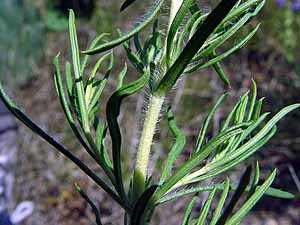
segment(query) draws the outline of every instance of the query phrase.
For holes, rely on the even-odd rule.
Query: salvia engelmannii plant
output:
[[[92,42],[87,50],[80,51],[78,47],[74,13],[70,9],[69,20],[69,33],[72,57],[72,63],[66,62],[63,77],[60,69],[59,54],[54,59],[55,70],[54,79],[55,85],[65,116],[76,137],[86,151],[103,170],[105,178],[99,176],[69,150],[55,140],[36,124],[17,107],[0,86],[0,97],[12,113],[24,124],[72,161],[116,202],[125,210],[124,224],[137,225],[149,224],[156,207],[170,201],[174,201],[183,196],[191,195],[191,202],[187,205],[180,224],[189,224],[232,225],[239,224],[252,207],[265,195],[282,198],[294,198],[293,194],[270,187],[276,175],[275,169],[264,182],[259,182],[259,164],[255,167],[253,176],[251,166],[246,169],[238,184],[231,183],[228,177],[222,182],[203,185],[204,181],[215,177],[228,171],[251,156],[269,141],[276,132],[276,123],[291,111],[299,108],[300,104],[289,105],[272,117],[261,111],[264,99],[257,99],[257,90],[255,82],[252,83],[252,90],[242,95],[224,120],[218,134],[208,140],[207,131],[215,112],[225,99],[228,93],[223,94],[208,113],[200,129],[198,138],[194,148],[190,150],[190,156],[173,170],[175,160],[179,157],[185,146],[186,138],[177,125],[170,106],[165,116],[168,121],[169,128],[175,139],[174,143],[167,156],[162,171],[156,171],[159,175],[159,180],[154,180],[148,170],[152,143],[160,112],[165,99],[180,77],[189,75],[204,68],[212,66],[225,84],[229,86],[230,82],[222,69],[220,61],[239,49],[256,33],[259,25],[224,52],[219,51],[220,47],[233,36],[255,16],[259,13],[266,1],[260,0],[223,0],[209,13],[203,13],[195,0],[171,0],[169,22],[166,32],[160,29],[156,17],[165,1],[158,0],[142,22],[131,31],[125,34],[119,31],[119,38],[104,43],[103,38],[109,34],[101,34]],[[126,151],[126,147],[122,146],[122,137],[118,121],[123,99],[147,87],[151,91],[144,120],[129,189],[124,184],[121,162],[121,151]],[[97,112],[100,108],[99,99],[111,74],[114,63],[113,48],[122,45],[130,61],[141,77],[125,85],[124,78],[127,72],[127,65],[118,73],[116,90],[111,95],[106,105],[106,118],[99,118]],[[97,225],[101,225],[101,212],[98,207],[77,184],[76,189],[91,207],[96,217],[95,221]],[[191,212],[200,192],[209,192],[198,216]],[[139,34],[149,23],[153,23],[153,29],[142,43],[139,38]],[[90,55],[97,55],[98,60],[89,73],[85,71]],[[99,81],[95,75],[105,60],[109,62],[103,77]],[[121,9],[125,11],[135,0],[126,0]],[[108,149],[105,140],[111,138],[112,147]]]

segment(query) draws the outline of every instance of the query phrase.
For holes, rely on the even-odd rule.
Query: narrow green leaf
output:
[[[85,142],[76,126],[75,122],[72,116],[68,103],[66,99],[62,81],[60,68],[59,63],[59,55],[57,55],[54,59],[54,64],[56,69],[54,77],[55,87],[56,85],[58,95],[64,112],[66,117],[73,132],[78,139],[82,145],[90,155],[94,158],[95,158],[95,156],[93,152]]]
[[[255,105],[256,101],[257,93],[257,87],[255,82],[252,78],[251,82],[252,80],[252,83],[251,96],[250,103],[248,111],[247,121],[250,121],[253,115]]]
[[[252,120],[256,120],[260,115],[261,111],[264,98],[260,98],[262,99],[259,99],[258,103],[257,101],[254,107],[254,110],[251,118]]]
[[[256,121],[252,122],[252,124],[246,129],[245,130],[240,136],[240,137],[236,139],[234,144],[231,146],[232,150],[231,148],[230,152],[235,151],[240,144],[248,137],[252,134],[251,133],[255,131],[266,119],[269,114],[270,113],[265,113],[261,115]]]
[[[79,185],[75,183],[74,185],[75,185],[76,190],[81,196],[90,206],[95,216],[96,221],[95,221],[97,225],[102,225],[101,221],[100,212],[96,205],[93,202],[88,196],[80,187]]]
[[[243,94],[240,98],[241,98],[241,100],[236,112],[234,119],[234,124],[238,124],[242,122],[243,122],[245,113],[247,106],[249,98],[248,96],[249,92],[247,90],[247,92]]]
[[[243,145],[232,154],[230,154],[228,158],[233,159],[242,152],[254,145],[260,140],[262,139],[269,133],[279,120],[281,120],[285,115],[294,110],[300,107],[300,104],[294,104],[284,108],[273,117],[257,134]]]
[[[206,68],[215,64],[221,61],[226,58],[234,52],[238,50],[244,46],[256,33],[260,25],[261,24],[257,25],[255,29],[252,31],[245,37],[240,41],[233,47],[220,55],[215,57],[207,62],[194,66],[186,70],[185,73],[191,73],[201,69]]]
[[[201,15],[194,21],[194,22],[190,30],[189,36],[188,39],[189,40],[191,39],[199,27],[207,17],[209,14],[210,13],[205,13],[207,14]],[[201,48],[203,48],[204,44],[203,45]]]
[[[143,73],[144,69],[145,66],[143,62],[136,53],[133,52],[130,47],[128,43],[125,42],[123,45],[124,48],[126,52],[127,56],[127,57],[133,66],[141,73]]]
[[[187,207],[183,216],[183,218],[181,224],[182,225],[188,225],[189,221],[192,211],[193,208],[195,203],[198,198],[198,194],[196,193],[192,198],[192,199],[189,203]]]
[[[104,163],[110,168],[112,168],[112,163],[109,156],[107,149],[105,147],[105,139],[107,131],[107,127],[106,125],[99,122],[97,127],[96,130],[96,145],[98,146],[97,151],[98,149],[97,154],[98,160],[99,160],[103,163]]]
[[[114,40],[107,43],[102,44],[90,50],[83,51],[84,55],[85,54],[91,55],[103,52],[111,49],[123,43],[128,40],[135,35],[145,28],[155,17],[156,15],[160,10],[164,2],[164,0],[159,0],[153,9],[148,15],[145,20],[136,27],[133,30],[126,34]]]
[[[212,201],[216,192],[216,188],[214,188],[209,194],[206,201],[205,202],[203,207],[202,207],[200,215],[198,219],[197,225],[204,225],[210,208]]]
[[[239,100],[234,106],[229,113],[225,120],[225,121],[222,126],[220,130],[222,132],[227,129],[230,125],[234,116],[235,115],[238,108],[241,103],[241,99],[239,99]]]
[[[256,16],[258,12],[263,8],[261,7],[265,4],[262,2],[254,9],[256,10],[250,10],[237,21],[236,22],[236,17],[234,23],[230,23],[230,28],[229,26],[228,31],[226,27],[226,32],[219,32],[222,33],[217,36],[220,38],[215,38],[215,41],[214,41],[205,48],[204,48],[193,58],[192,62],[195,62],[201,59],[205,56],[208,55],[215,50],[229,39],[248,22],[250,18]],[[254,6],[249,6],[252,7]],[[236,10],[231,10],[234,11]]]
[[[173,20],[172,23],[168,32],[166,50],[166,59],[167,67],[169,67],[171,62],[172,54],[172,50],[174,41],[176,41],[176,35],[181,24],[184,18],[188,12],[194,1],[195,0],[187,0],[183,1],[181,6],[178,11]]]
[[[125,63],[123,68],[119,74],[118,73],[117,82],[116,90],[120,89],[123,85],[123,81],[125,76],[126,76],[127,72],[127,64]]]
[[[180,53],[181,49],[181,47],[184,43],[184,38],[187,33],[189,29],[193,23],[201,14],[201,12],[200,11],[196,11],[191,17],[190,16],[180,32],[178,34],[177,42],[176,47],[173,51],[173,57],[176,58],[177,58]]]
[[[248,184],[249,184],[251,176],[251,170],[252,170],[251,166],[248,166],[240,180],[240,182],[237,188],[228,205],[216,224],[217,225],[224,225],[226,221],[229,217],[230,215],[233,211],[237,203],[240,199],[244,193]]]
[[[223,81],[226,86],[230,87],[230,81],[225,73],[222,68],[221,64],[219,62],[213,65],[213,66],[220,79]],[[214,52],[213,51],[212,57],[216,57],[216,53]]]
[[[249,192],[248,193],[247,199],[249,199],[251,196],[255,191],[258,185],[260,172],[259,166],[258,162],[256,162],[255,171],[254,177],[253,177]]]
[[[106,109],[106,114],[109,130],[111,135],[112,143],[113,162],[115,179],[116,181],[116,187],[122,199],[126,199],[127,198],[124,190],[122,174],[121,161],[121,143],[122,141],[120,129],[118,123],[118,117],[120,113],[120,109],[122,102],[124,98],[133,94],[137,92],[143,88],[147,84],[149,80],[149,73],[144,73],[142,77],[137,80],[130,83],[124,86],[118,90],[109,98]]]
[[[203,172],[201,173],[205,175],[200,175],[196,178],[190,181],[189,183],[199,182],[199,181],[214,177],[224,172],[229,170],[249,157],[255,152],[265,145],[274,135],[276,132],[276,127],[273,127],[266,136],[247,149],[244,150],[244,151],[233,158],[231,158],[231,155],[235,154],[235,151],[231,152],[231,154],[227,154],[225,158],[225,155],[222,160],[219,160],[208,165]]]
[[[139,33],[137,33],[134,37],[133,39],[134,41],[135,48],[136,50],[143,62],[145,64],[147,60],[144,52],[139,39]]]
[[[166,73],[158,85],[156,91],[158,95],[164,95],[171,89],[178,79],[182,74],[187,66],[205,42],[210,35],[212,34],[215,29],[222,21],[230,11],[235,4],[236,4],[237,0],[222,0],[220,4],[212,11],[187,44],[179,56],[171,67]]]
[[[276,170],[274,170],[267,179],[255,192],[243,205],[228,221],[226,221],[225,225],[237,224],[238,223],[242,220],[253,207],[262,197],[270,186],[274,180],[276,175]]]
[[[168,176],[177,157],[179,156],[183,149],[185,145],[186,141],[186,139],[184,135],[177,126],[174,116],[171,110],[171,108],[169,108],[168,111],[168,122],[169,128],[175,138],[175,142],[173,146],[172,147],[171,151],[170,151],[166,160],[166,163],[162,171],[159,183],[160,186],[166,180]]]
[[[71,74],[71,66],[69,62],[67,61],[65,65],[65,78],[67,86],[67,90],[69,98],[69,99],[73,98],[72,94],[73,90],[73,82]]]
[[[109,64],[105,72],[104,76],[101,81],[95,82],[91,85],[91,98],[90,102],[88,106],[88,111],[89,111],[96,105],[100,98],[106,85],[112,70],[114,62],[114,57],[112,52],[110,55],[110,59]]]
[[[205,136],[207,129],[213,116],[218,108],[224,100],[228,94],[229,93],[226,93],[221,96],[212,108],[206,117],[201,128],[197,139],[196,146],[194,151],[196,152],[200,152],[199,151],[202,146]]]
[[[239,16],[244,13],[248,12],[246,11],[251,11],[256,6],[254,5],[259,5],[259,8],[264,6],[263,5],[265,4],[265,0],[249,0],[239,5],[235,5],[238,6],[233,9],[224,20],[224,23],[230,23],[231,20]],[[257,13],[261,10],[260,9],[256,9]]]
[[[97,72],[103,63],[110,55],[111,58],[113,54],[112,52],[108,52],[110,53],[105,54],[99,58],[95,65],[94,66],[90,74],[86,84],[85,90],[85,94],[86,104],[89,105],[90,105],[90,103],[91,99],[94,94],[96,88],[94,84],[95,84],[95,76]]]
[[[98,146],[96,145],[92,136],[89,124],[89,114],[86,103],[84,93],[83,78],[80,72],[80,61],[79,54],[78,43],[75,24],[75,16],[73,10],[69,10],[69,31],[70,39],[72,54],[73,67],[75,76],[75,83],[76,97],[75,102],[78,101],[79,108],[80,112],[80,119],[82,129],[87,141],[92,149],[95,153],[99,152]],[[112,169],[107,165],[101,162],[101,158],[97,161],[104,167],[102,167],[109,178],[114,184],[114,177],[113,179]],[[93,99],[92,102],[93,104]]]
[[[104,37],[109,35],[109,33],[102,33],[102,34],[98,36],[98,37],[93,40],[89,47],[89,49],[93,49]],[[89,55],[85,55],[83,59],[83,61],[81,67],[81,75],[83,76],[84,71],[86,66],[88,62],[89,57],[90,57]]]
[[[76,29],[75,24],[75,16],[73,10],[69,10],[69,33],[71,46],[72,54],[73,67],[75,76],[75,83],[77,98],[79,104],[80,114],[82,120],[81,123],[84,133],[86,133],[90,132],[88,117],[87,106],[85,100],[84,93],[83,80],[80,69],[81,67],[79,55],[79,51],[78,44]]]
[[[222,211],[223,208],[229,191],[230,185],[230,181],[228,177],[227,177],[225,182],[223,191],[218,202],[211,219],[210,225],[215,225],[219,219],[221,215]]]
[[[199,186],[190,188],[178,191],[174,193],[165,195],[165,196],[160,199],[155,205],[159,205],[176,199],[184,196],[193,194],[198,193],[210,191],[214,189],[215,188],[217,188],[217,190],[223,190],[224,192],[225,186],[224,182],[220,184],[203,185]],[[285,199],[291,199],[295,198],[295,195],[291,194],[291,193],[270,187],[267,189],[266,194],[267,196]],[[230,190],[232,191],[236,190],[238,185],[236,184],[230,184]],[[248,186],[246,190],[248,193],[251,189],[252,188]]]

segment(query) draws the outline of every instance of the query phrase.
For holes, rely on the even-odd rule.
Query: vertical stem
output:
[[[164,97],[156,96],[152,95],[150,98],[148,108],[146,114],[143,128],[138,148],[135,169],[134,174],[135,188],[138,193],[140,193],[144,190],[145,186],[145,179],[147,175],[148,164],[150,155],[151,147],[156,126],[164,99]]]
[[[145,189],[145,181],[147,176],[147,172],[153,139],[157,122],[159,118],[160,111],[164,100],[164,96],[151,95],[148,105],[148,108],[145,117],[145,119],[139,144],[136,159],[135,170],[134,168],[133,189],[134,197],[133,201],[137,199]],[[183,0],[171,0],[170,15],[169,19],[168,30],[169,30],[174,19],[179,9],[182,4]]]

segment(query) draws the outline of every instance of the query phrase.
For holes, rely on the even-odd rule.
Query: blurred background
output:
[[[122,0],[0,0],[0,78],[11,95],[24,110],[36,122],[85,161],[101,175],[101,172],[81,149],[67,124],[54,89],[52,60],[56,53],[61,52],[61,62],[70,59],[69,45],[67,28],[68,20],[68,9],[73,8],[77,16],[77,29],[80,49],[85,49],[94,37],[101,32],[109,32],[113,38],[117,36],[117,27],[126,32],[136,24],[151,5],[151,0],[138,1],[125,12],[119,13]],[[71,163],[42,141],[19,123],[9,122],[10,126],[0,125],[0,136],[7,135],[0,140],[1,154],[9,154],[11,148],[16,148],[10,168],[14,176],[13,195],[9,204],[10,210],[21,200],[32,200],[35,204],[35,211],[22,225],[92,225],[94,219],[90,209],[74,190],[73,182],[77,181],[99,206],[103,215],[103,224],[121,224],[122,211],[100,189]],[[252,77],[257,83],[259,97],[266,97],[263,109],[274,113],[286,105],[300,101],[300,0],[268,0],[262,13],[245,28],[241,32],[240,36],[260,21],[261,28],[251,41],[241,50],[227,59],[222,64],[231,81],[230,95],[223,107],[217,112],[210,130],[213,136],[218,129],[219,122],[241,94],[250,88]],[[212,70],[205,70],[200,73],[182,79],[167,101],[172,104],[179,126],[185,133],[188,140],[185,153],[178,162],[185,160],[196,141],[198,130],[205,115],[215,101],[226,89]],[[273,186],[287,190],[299,196],[300,190],[300,125],[300,111],[291,114],[280,123],[278,133],[268,145],[248,162],[260,161],[263,175],[267,175],[273,167],[279,168],[277,178]],[[247,225],[300,225],[300,200],[283,200],[265,197],[242,224]],[[120,121],[123,129],[124,141],[123,162],[126,167],[125,176],[129,178],[138,139],[140,124],[147,96],[147,90],[130,97],[125,102]],[[156,173],[159,169],[172,143],[172,138],[168,132],[166,122],[162,116],[160,132],[156,136],[153,148],[151,169]],[[189,198],[183,198],[182,201],[174,202],[159,208],[153,224],[179,224],[182,213]],[[116,84],[114,76],[123,66],[126,59],[122,48],[117,48],[114,52],[117,60],[102,102],[106,102]],[[164,7],[161,13],[160,29],[166,29],[168,8]],[[239,165],[232,173],[233,180],[238,179],[245,165]],[[206,12],[216,1],[202,1],[201,4]],[[130,65],[127,80],[138,76]],[[0,113],[3,121],[12,120],[7,114]],[[202,206],[200,201],[198,211]],[[147,34],[147,30],[142,33]]]

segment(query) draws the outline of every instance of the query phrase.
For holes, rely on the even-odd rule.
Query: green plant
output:
[[[212,224],[238,224],[264,194],[284,198],[294,198],[292,194],[270,187],[275,177],[275,169],[263,183],[259,186],[259,167],[257,163],[254,176],[251,176],[251,167],[247,168],[238,185],[230,183],[228,177],[224,182],[201,186],[201,182],[222,174],[242,162],[265,145],[276,132],[276,123],[288,113],[298,108],[300,104],[289,105],[268,120],[269,113],[261,113],[263,99],[257,100],[256,84],[253,80],[252,92],[242,95],[224,121],[218,134],[204,143],[208,127],[215,112],[228,94],[222,95],[207,115],[201,127],[195,148],[190,151],[190,157],[172,172],[173,164],[185,147],[185,137],[178,127],[170,106],[167,112],[167,117],[170,130],[175,138],[175,142],[168,155],[158,181],[154,181],[148,171],[152,141],[159,115],[165,98],[181,76],[186,75],[210,66],[214,67],[221,80],[229,87],[230,83],[222,69],[220,61],[243,46],[256,33],[258,26],[228,50],[223,53],[218,53],[219,47],[228,40],[262,9],[264,2],[260,0],[222,0],[211,13],[203,14],[194,0],[172,0],[169,24],[164,40],[157,19],[153,24],[153,30],[142,45],[138,35],[156,16],[165,1],[161,0],[156,3],[148,17],[133,30],[125,35],[120,32],[120,37],[112,41],[101,43],[101,39],[108,34],[102,34],[94,40],[81,59],[77,39],[74,13],[70,10],[69,27],[73,71],[69,62],[65,63],[66,92],[63,82],[58,55],[53,59],[56,70],[54,77],[55,86],[67,119],[76,137],[87,152],[104,171],[106,179],[100,177],[70,151],[53,139],[26,116],[5,93],[0,85],[0,97],[15,116],[33,131],[39,135],[72,161],[104,190],[125,210],[124,223],[133,225],[150,223],[154,211],[157,206],[185,195],[194,195],[183,217],[181,224]],[[121,151],[126,149],[122,144],[122,138],[118,120],[122,103],[125,98],[141,90],[147,86],[151,91],[136,157],[136,162],[129,189],[125,187],[122,175]],[[97,112],[100,108],[99,99],[112,71],[114,60],[112,49],[119,45],[123,46],[131,63],[141,75],[137,80],[124,84],[127,66],[118,74],[117,88],[106,103],[106,118],[99,119]],[[210,192],[198,217],[193,218],[191,213],[198,193]],[[76,184],[77,190],[90,205],[95,213],[97,225],[101,224],[100,211],[84,191]],[[102,54],[85,80],[85,69],[90,55]],[[109,62],[102,80],[97,80],[95,75],[105,60]],[[208,214],[214,197],[218,191],[222,192],[211,218]],[[111,157],[105,142],[108,129],[112,143]],[[237,211],[234,207],[246,191],[245,201]],[[224,205],[229,191],[235,191],[228,204]],[[126,1],[123,10],[135,1]],[[135,52],[130,42],[133,37]]]

